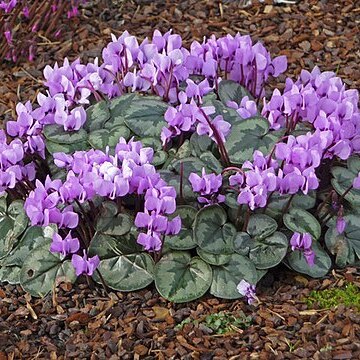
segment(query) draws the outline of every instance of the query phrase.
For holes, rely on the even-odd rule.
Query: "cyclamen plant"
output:
[[[70,19],[77,16],[79,12],[78,8],[80,3],[85,3],[87,0],[49,0],[45,1],[37,0],[31,2],[23,0],[0,0],[0,58],[15,62],[24,57],[31,61],[33,60],[36,54],[37,44],[36,38],[38,33],[42,31],[42,35],[45,39],[49,36],[59,38],[64,29],[64,24],[60,21],[63,17]]]
[[[316,67],[310,72],[303,70],[296,81],[287,78],[284,91],[274,90],[270,97],[265,97],[266,81],[283,73],[287,67],[284,55],[273,59],[261,43],[253,44],[249,36],[210,37],[201,43],[194,41],[189,50],[185,48],[179,35],[155,31],[151,40],[145,39],[140,45],[136,38],[125,32],[118,38],[114,36],[102,54],[102,64],[97,58],[93,63],[83,64],[78,60],[44,68],[47,92],[38,96],[36,106],[29,102],[16,105],[17,119],[6,123],[6,131],[0,131],[0,255],[0,280],[19,284],[34,296],[42,296],[49,292],[59,277],[74,281],[81,273],[106,287],[121,291],[132,291],[146,287],[154,281],[156,289],[164,298],[176,302],[192,301],[208,292],[222,298],[233,299],[245,296],[251,304],[256,303],[255,286],[266,272],[282,263],[293,270],[316,278],[325,276],[331,267],[358,264],[360,257],[360,215],[356,207],[360,204],[360,115],[358,107],[359,93],[348,89],[333,72],[322,72]]]

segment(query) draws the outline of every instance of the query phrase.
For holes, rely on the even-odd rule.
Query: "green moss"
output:
[[[181,330],[185,324],[192,322],[197,325],[201,322],[209,328],[214,331],[215,334],[225,334],[237,332],[241,329],[245,329],[251,325],[252,319],[250,316],[247,316],[241,311],[234,314],[227,312],[221,311],[221,312],[208,315],[202,321],[196,320],[192,320],[188,318],[184,320],[175,327],[176,330]]]
[[[240,329],[244,329],[250,326],[251,322],[251,317],[247,316],[242,312],[237,313],[238,316],[225,312],[218,312],[220,313],[209,314],[205,319],[205,325],[212,329],[216,334],[223,334],[232,332],[237,331]]]
[[[340,288],[334,288],[316,291],[311,291],[306,301],[306,302],[309,307],[313,307],[315,304],[321,308],[328,308],[335,307],[342,304],[348,307],[353,307],[360,310],[360,291],[359,287],[352,283],[347,283],[344,287]]]

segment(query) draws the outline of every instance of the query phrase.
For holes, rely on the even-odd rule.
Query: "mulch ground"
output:
[[[295,275],[281,268],[266,277],[257,290],[261,304],[255,308],[241,301],[224,301],[208,296],[196,302],[177,305],[163,300],[152,287],[135,293],[112,294],[110,298],[80,282],[75,286],[60,284],[54,294],[41,299],[31,299],[18,286],[4,285],[0,286],[0,360],[9,359],[232,359],[360,359],[360,313],[354,309],[341,306],[329,309],[308,308],[305,299],[311,290],[338,287],[348,280],[360,285],[360,273],[354,268],[333,272],[320,281]],[[86,6],[80,18],[73,21],[60,42],[43,39],[34,63],[23,62],[17,65],[0,63],[0,121],[13,117],[17,101],[34,100],[38,91],[42,90],[42,71],[46,64],[61,63],[65,56],[72,60],[80,56],[84,63],[101,55],[101,49],[109,42],[111,32],[119,36],[125,29],[141,38],[151,35],[155,28],[165,31],[171,28],[183,36],[186,43],[210,34],[223,35],[227,33],[250,34],[254,40],[261,40],[274,55],[286,54],[289,61],[288,75],[296,76],[302,68],[311,69],[317,64],[323,70],[336,71],[350,88],[360,88],[360,1],[341,0],[335,1],[300,1],[298,5],[274,6],[268,2],[260,5],[255,2],[252,7],[242,8],[239,1],[188,0],[183,1],[108,1],[103,0]],[[233,334],[217,335],[202,321],[209,315],[227,311],[237,316],[241,310],[253,319],[248,329],[233,328]],[[183,327],[176,326],[183,322]]]

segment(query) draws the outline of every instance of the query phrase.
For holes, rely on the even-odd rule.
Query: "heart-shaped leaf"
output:
[[[232,101],[238,104],[240,104],[242,99],[246,96],[248,96],[249,100],[253,100],[253,98],[249,91],[238,83],[234,81],[230,80],[222,80],[219,84],[218,90],[218,94],[220,99],[223,103],[223,104],[227,105],[229,101]]]
[[[133,224],[133,220],[128,214],[124,213],[119,214],[115,215],[109,211],[104,210],[102,214],[98,219],[95,227],[97,231],[107,235],[116,236],[120,236],[125,234],[130,231]]]
[[[333,177],[331,181],[332,184],[337,193],[342,196],[352,184],[354,179],[358,173],[355,173],[349,169],[342,167],[335,166],[331,170]],[[360,189],[352,189],[345,195],[345,199],[351,203],[356,206],[360,206]],[[355,160],[349,163],[352,164],[352,167],[355,168]]]
[[[359,264],[360,260],[360,216],[358,215],[349,214],[343,217],[346,222],[346,226],[344,232],[340,235],[336,229],[336,225],[334,224],[328,229],[325,235],[325,242],[327,247],[331,253],[336,256],[335,260],[337,266],[342,267],[349,265],[355,265]]]
[[[191,301],[199,298],[205,294],[210,287],[212,279],[212,272],[211,268],[208,264],[198,257],[192,257],[188,252],[182,251],[175,251],[167,254],[155,265],[155,284],[160,295],[170,301],[177,303],[182,303]]]
[[[164,151],[156,151],[154,154],[153,158],[152,163],[154,166],[159,166],[165,163],[168,157],[168,154]]]
[[[115,126],[121,125],[125,125],[125,115],[131,103],[138,99],[138,95],[134,93],[129,94],[124,94],[111,100],[109,106],[111,116],[109,120],[105,124],[105,128],[111,128]]]
[[[154,262],[150,255],[145,253],[139,253],[133,254],[115,256],[101,261],[99,266],[99,270],[103,278],[108,286],[115,290],[122,291],[134,291],[145,288],[147,286],[153,281],[153,276]],[[98,281],[96,274],[94,279]]]
[[[226,299],[237,299],[243,296],[237,291],[237,286],[241,280],[245,279],[247,281],[252,284],[256,284],[258,276],[257,271],[253,263],[246,257],[239,254],[232,254],[230,260],[225,265],[213,267],[213,280],[210,289],[210,293],[215,296]]]
[[[278,226],[276,221],[272,218],[264,214],[255,214],[251,216],[250,215],[249,221],[247,227],[247,231],[251,237],[259,241],[269,236],[275,232]]]
[[[242,164],[247,160],[252,160],[253,154],[256,149],[264,153],[268,153],[274,146],[279,136],[281,136],[279,133],[269,132],[269,123],[265,118],[257,117],[253,117],[236,123],[232,125],[231,133],[229,135],[226,140],[225,146],[232,163],[237,164]]]
[[[91,242],[89,249],[89,256],[98,255],[101,260],[99,267],[100,272],[107,285],[113,289],[120,291],[133,291],[141,289],[149,285],[153,280],[154,262],[150,255],[141,251],[141,249],[136,242],[136,233],[131,232],[123,236],[114,237],[98,233],[94,237]],[[96,282],[100,282],[100,278],[96,272],[93,276]]]
[[[168,107],[169,106],[157,97],[150,96],[144,97],[138,95],[130,102],[128,107],[125,112],[125,123],[131,130],[135,134],[140,137],[151,136],[159,138],[163,127],[167,125],[166,121],[164,119],[164,115]]]
[[[7,266],[1,267],[0,265],[0,283],[2,282],[6,282],[10,284],[19,284],[20,282],[20,275],[21,267],[19,266]]]
[[[206,106],[213,106],[215,109],[215,114],[211,115],[214,117],[218,115],[221,115],[225,121],[229,123],[233,126],[234,125],[240,121],[242,121],[242,119],[235,109],[231,108],[227,106],[221,101],[217,99],[216,94],[212,92],[203,97],[203,105]]]
[[[358,174],[360,171],[360,157],[358,156],[351,156],[347,161],[347,166],[349,170],[355,174]]]
[[[289,200],[291,202],[289,208],[295,207],[300,208],[306,210],[314,208],[316,201],[316,194],[313,190],[306,195],[302,194],[295,194],[291,200],[291,195],[283,195],[274,193],[271,197],[266,210],[266,215],[271,217],[280,221],[282,214],[283,210],[286,206]]]
[[[107,235],[97,232],[91,241],[89,248],[89,256],[93,256],[98,255],[102,259],[107,259],[115,256],[114,254],[121,255],[125,255],[143,252],[143,248],[137,242],[137,233],[135,228],[134,231],[129,232],[125,235],[119,236],[113,236]]]
[[[62,261],[58,255],[54,255],[49,251],[50,243],[45,244],[40,247],[33,249],[25,259],[20,272],[20,283],[24,290],[28,292],[33,296],[38,297],[42,297],[52,290],[55,282],[58,277],[64,277],[73,283],[76,278],[74,269],[70,261]]]
[[[276,266],[283,260],[286,255],[288,247],[288,238],[282,233],[277,231],[270,236],[261,240],[252,240],[249,256],[250,259],[258,269],[268,269]]]
[[[38,247],[43,246],[43,244],[48,243],[52,236],[53,235],[48,232],[50,228],[54,231],[51,227],[46,227],[32,226],[27,229],[24,234],[15,247],[1,262],[1,266],[17,266],[21,267],[25,259],[31,250]]]
[[[7,209],[6,197],[2,196],[0,199],[0,239],[0,259],[7,255],[12,249],[16,243],[18,237],[23,233],[27,226],[28,222],[28,218],[24,210],[24,202],[20,200],[13,201]]]
[[[236,228],[231,223],[227,223],[227,215],[224,209],[218,205],[211,205],[200,210],[195,217],[194,228],[194,239],[200,248],[208,252],[215,254],[231,254],[233,251],[233,242],[236,232]]]
[[[221,173],[223,169],[220,162],[219,161],[211,152],[207,151],[200,155],[200,160],[204,162],[211,171],[216,173],[219,174]]]
[[[67,145],[71,145],[84,142],[87,140],[87,132],[82,128],[77,131],[65,131],[62,125],[52,124],[50,125],[46,125],[43,130],[43,133],[46,139],[55,143]]]
[[[248,233],[244,232],[237,232],[235,237],[234,240],[234,248],[235,252],[241,255],[247,256],[248,255],[253,241]]]
[[[327,253],[323,250],[317,242],[313,242],[312,249],[315,254],[315,262],[313,266],[310,266],[307,262],[303,252],[296,250],[291,252],[287,255],[285,259],[285,263],[289,266],[295,271],[300,273],[305,274],[314,278],[319,278],[323,277],[327,274],[331,267],[331,260]]]
[[[192,150],[192,155],[196,157],[198,157],[205,152],[210,150],[211,146],[212,146],[213,142],[209,136],[205,135],[198,135],[196,132],[191,135],[190,139],[190,143]]]
[[[84,128],[87,132],[91,132],[95,130],[103,129],[106,122],[110,119],[111,115],[109,109],[109,104],[107,101],[103,100],[98,102],[93,105],[92,105],[86,109],[86,121],[84,124]]]
[[[285,226],[290,230],[294,232],[303,233],[310,233],[313,239],[318,240],[321,234],[321,227],[319,223],[315,217],[311,214],[305,210],[298,208],[291,208],[288,212],[283,218]]]
[[[180,216],[182,225],[181,226],[181,231],[176,235],[170,236],[166,236],[165,241],[170,248],[174,250],[188,250],[196,247],[196,243],[193,237],[193,232],[192,227],[197,213],[196,209],[192,207],[187,205],[178,206],[174,214],[172,214],[171,218],[176,216]]]
[[[90,145],[95,149],[105,150],[108,145],[112,150],[118,144],[120,136],[127,140],[130,136],[130,130],[125,126],[117,126],[110,129],[101,129],[92,131],[89,135],[89,139],[88,140]]]
[[[87,141],[77,142],[79,143],[67,144],[61,144],[48,140],[46,142],[46,148],[49,153],[52,154],[59,152],[62,152],[66,154],[72,154],[76,151],[85,151],[89,149],[89,145]]]
[[[182,163],[183,169],[183,174],[184,178],[188,179],[189,176],[192,172],[200,174],[202,170],[204,167],[207,173],[211,172],[211,171],[208,167],[203,161],[198,158],[194,157],[188,157],[190,158],[176,159],[169,165],[169,170],[173,170],[178,174],[180,174],[180,167]]]
[[[218,266],[227,264],[230,260],[231,259],[231,255],[227,254],[213,254],[205,251],[198,247],[197,247],[196,251],[200,258],[209,264]]]

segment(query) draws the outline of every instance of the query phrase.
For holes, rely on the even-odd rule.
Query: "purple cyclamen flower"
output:
[[[79,250],[80,246],[80,244],[78,238],[72,238],[71,236],[71,232],[69,232],[67,236],[63,239],[59,234],[55,233],[54,234],[52,238],[52,243],[50,249],[51,253],[61,253],[64,257],[69,254],[71,253],[75,253]]]
[[[86,253],[84,249],[83,252],[83,257],[79,256],[81,255],[74,254],[71,261],[73,266],[74,266],[77,277],[78,276],[82,274],[85,274],[89,276],[92,276],[94,272],[100,263],[100,259],[97,255],[93,257],[89,258],[88,258]]]
[[[312,238],[310,234],[308,233],[303,233],[301,234],[297,232],[294,232],[294,233],[290,240],[290,244],[292,248],[292,251],[298,250],[303,252],[306,260],[310,267],[314,265],[315,255],[311,247],[312,243]]]
[[[357,176],[353,181],[353,188],[358,189],[360,189],[360,171]]]
[[[346,222],[344,218],[342,216],[338,216],[336,222],[336,228],[338,233],[341,234],[345,231],[346,226]]]
[[[255,285],[252,285],[245,280],[241,280],[239,284],[237,285],[237,289],[240,294],[246,297],[248,304],[250,304],[250,305],[254,303],[258,300],[256,296],[256,289]]]
[[[217,194],[219,190],[222,185],[222,174],[216,175],[213,173],[207,175],[204,167],[202,170],[202,175],[200,176],[195,173],[190,173],[189,180],[192,186],[193,191],[199,193],[203,196],[198,197],[198,201],[201,203],[211,204],[215,203],[224,202],[225,200],[225,196]],[[210,195],[211,199],[207,199]]]
[[[223,119],[222,115],[217,115],[213,120],[209,120],[211,121],[211,127],[210,124],[205,120],[207,119],[198,118],[199,122],[198,122],[196,130],[198,135],[208,135],[211,139],[217,143],[217,139],[214,134],[214,129],[213,131],[214,128],[220,137],[222,142],[224,143],[227,135],[229,134],[231,126],[231,124],[227,122]]]

